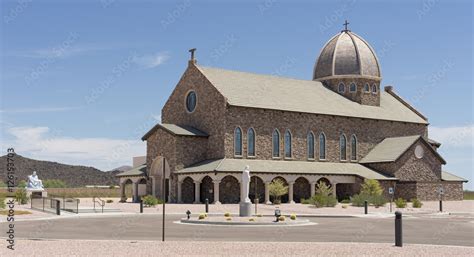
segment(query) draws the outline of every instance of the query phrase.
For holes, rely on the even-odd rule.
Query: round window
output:
[[[197,101],[197,96],[195,92],[193,91],[191,91],[187,94],[186,99],[186,108],[188,112],[193,112],[195,110]]]
[[[423,158],[424,152],[424,150],[422,146],[421,145],[417,145],[415,149],[415,157],[419,159]]]

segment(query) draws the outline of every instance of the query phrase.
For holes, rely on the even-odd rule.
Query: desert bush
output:
[[[263,215],[261,214],[257,214],[257,217],[263,217]]]
[[[0,196],[0,209],[5,209],[6,208],[5,199],[3,196]]]
[[[374,195],[369,198],[369,202],[375,206],[376,207],[378,207],[385,206],[385,205],[387,201],[382,195]]]
[[[317,207],[317,208],[324,207],[333,207],[337,205],[337,199],[332,195],[332,191],[331,187],[327,185],[323,182],[322,181],[318,183],[318,187],[316,193],[311,199],[311,203]]]
[[[256,220],[254,218],[250,218],[249,220],[250,222],[254,222]]]
[[[29,202],[29,198],[28,200],[26,189],[22,188],[18,189],[17,189],[14,196],[15,196],[15,200],[21,205],[21,204],[25,204]]]
[[[403,198],[399,198],[394,201],[394,202],[397,208],[405,208],[407,204],[406,200],[403,199]]]
[[[0,180],[0,188],[5,187],[7,187],[6,183],[4,181]]]
[[[206,218],[206,215],[203,213],[199,214],[199,218],[198,216],[199,220],[201,220]]]
[[[350,199],[352,205],[355,206],[359,207],[363,207],[364,205],[365,200],[369,201],[369,196],[361,194],[357,194],[353,196]]]
[[[226,217],[230,217],[232,215],[228,212],[227,212],[223,215]]]
[[[161,204],[162,202],[162,201],[154,196],[150,195],[145,195],[147,196],[142,197],[143,203],[146,207],[154,207],[158,204]]]
[[[28,185],[27,184],[25,180],[21,180],[17,185],[18,188],[24,188]]]
[[[300,201],[301,204],[311,204],[311,199],[309,198],[310,199],[306,199],[302,198]]]
[[[65,182],[61,180],[57,179],[46,179],[48,180],[44,180],[43,183],[44,188],[66,188],[67,186]]]
[[[227,221],[231,221],[233,219],[231,217],[227,217],[226,219]]]
[[[296,220],[296,214],[291,214],[290,217],[291,220]]]
[[[374,179],[367,179],[369,180],[365,180],[363,184],[362,183],[361,194],[371,196],[375,196],[382,195],[383,191],[383,190],[378,181]]]
[[[413,209],[414,208],[421,208],[423,204],[422,203],[421,201],[416,198],[412,198],[414,199],[411,199]]]
[[[285,221],[286,217],[285,219],[285,216],[280,216],[279,219],[279,221]]]
[[[282,196],[288,193],[288,186],[285,186],[285,182],[280,179],[275,179],[277,180],[272,181],[269,186],[269,192],[272,197],[273,195],[274,200],[273,204],[279,204],[281,201],[281,196]]]
[[[113,203],[113,200],[112,199],[108,199],[107,201],[106,199],[106,203]]]

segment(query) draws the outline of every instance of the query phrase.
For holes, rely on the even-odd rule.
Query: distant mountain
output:
[[[119,171],[124,172],[132,169],[133,167],[128,165],[124,165],[119,167],[118,167],[112,170],[113,171]]]
[[[27,180],[27,176],[32,174],[32,172],[36,169],[39,179],[43,180],[52,179],[58,179],[63,181],[70,187],[81,187],[87,185],[118,185],[120,180],[114,176],[119,172],[116,171],[104,172],[93,167],[80,166],[76,165],[70,165],[47,161],[36,160],[24,157],[17,154],[14,158],[15,174],[17,178],[17,183],[22,180]],[[0,179],[6,183],[7,180],[6,176],[7,172],[6,168],[7,160],[6,156],[2,156],[0,159]]]

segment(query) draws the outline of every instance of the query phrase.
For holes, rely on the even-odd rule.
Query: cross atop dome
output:
[[[348,29],[348,24],[350,24],[346,19],[344,24],[343,24],[345,27],[346,28],[342,31],[344,32],[351,31],[349,30]]]

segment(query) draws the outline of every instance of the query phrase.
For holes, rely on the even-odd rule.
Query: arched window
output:
[[[247,134],[247,155],[252,157],[255,156],[255,132],[253,128],[249,128]]]
[[[284,138],[285,139],[284,141],[285,145],[284,146],[285,154],[285,158],[291,158],[292,156],[292,149],[291,142],[292,144],[291,132],[288,130],[286,130]]]
[[[377,93],[377,88],[376,84],[373,84],[372,87],[372,93],[375,94]]]
[[[350,84],[350,92],[356,92],[357,91],[357,87],[355,83],[354,82]]]
[[[307,149],[308,159],[314,159],[314,134],[311,132],[309,132],[307,136]]]
[[[278,130],[276,128],[273,132],[272,137],[272,156],[275,157],[280,157],[280,134]]]
[[[370,92],[370,88],[369,83],[366,83],[364,87],[364,92],[369,93]]]
[[[357,160],[357,139],[355,135],[352,135],[351,138],[351,160]]]
[[[242,132],[241,128],[237,127],[234,132],[234,155],[237,156],[242,156]]]
[[[321,160],[325,160],[326,158],[326,145],[325,147],[326,142],[326,138],[324,134],[325,133],[320,133],[319,138],[319,159]]]
[[[340,160],[345,160],[347,159],[346,150],[346,138],[344,134],[343,133],[340,137]]]
[[[344,93],[345,91],[345,87],[344,83],[341,82],[338,87],[339,94],[340,93]]]

